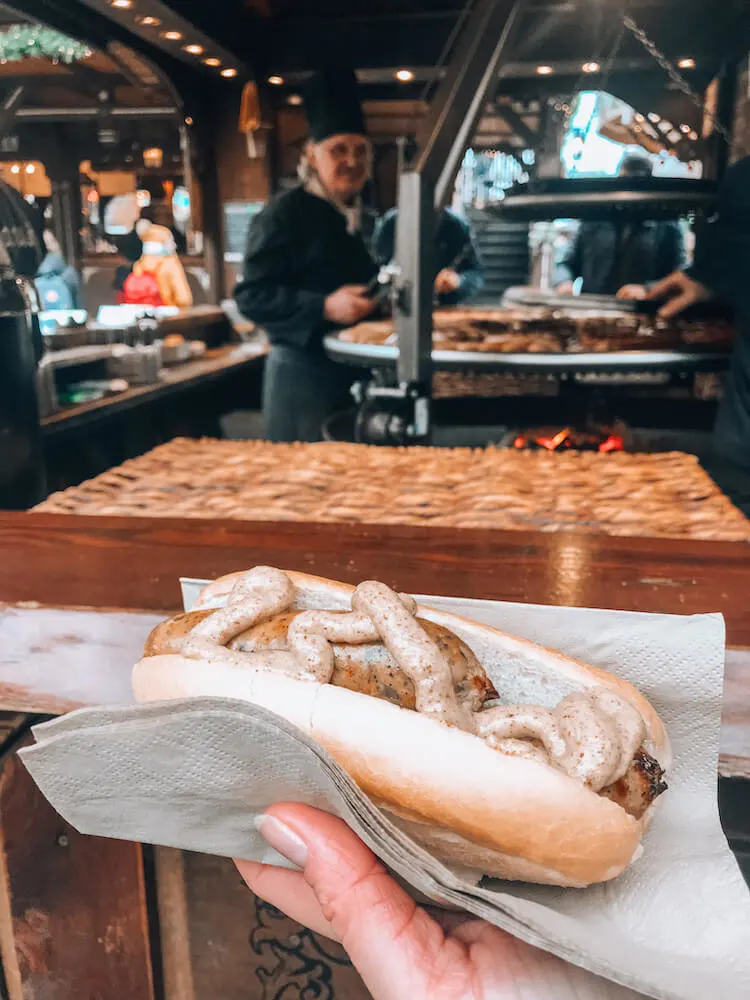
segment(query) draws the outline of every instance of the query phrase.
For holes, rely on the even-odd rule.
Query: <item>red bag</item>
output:
[[[129,304],[147,306],[155,308],[162,306],[163,302],[157,279],[152,272],[143,272],[139,274],[131,273],[126,279],[123,286],[123,302]]]

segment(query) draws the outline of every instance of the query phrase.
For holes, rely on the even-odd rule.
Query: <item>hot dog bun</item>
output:
[[[219,662],[206,663],[173,652],[145,657],[134,669],[133,686],[138,702],[207,696],[236,698],[259,705],[285,718],[323,746],[357,783],[405,831],[444,860],[502,878],[569,886],[583,886],[615,878],[635,859],[654,806],[641,819],[551,765],[498,752],[479,737],[381,699],[336,686],[297,679],[257,667],[242,669]],[[658,714],[635,688],[614,676],[537,645],[455,615],[420,607],[417,615],[450,631],[472,650],[498,690],[501,702],[553,706],[569,693],[602,686],[618,693],[640,712],[647,726],[646,750],[667,770],[671,762],[668,739]],[[296,573],[288,573],[296,589],[295,607],[348,611],[354,587]],[[213,582],[201,595],[196,610],[220,606],[241,574]],[[157,642],[152,635],[150,650],[164,649],[165,634]]]

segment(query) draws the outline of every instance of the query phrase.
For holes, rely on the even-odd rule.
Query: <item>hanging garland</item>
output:
[[[55,63],[62,62],[68,64],[91,56],[91,49],[86,45],[59,32],[41,25],[15,25],[7,30],[0,32],[0,64],[18,61],[28,58],[49,58]]]

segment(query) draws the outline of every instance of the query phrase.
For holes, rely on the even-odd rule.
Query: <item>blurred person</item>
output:
[[[707,467],[716,482],[746,515],[750,517],[750,295],[747,290],[750,271],[750,156],[737,162],[727,172],[720,191],[718,210],[713,219],[698,231],[694,265],[686,271],[676,271],[648,291],[648,299],[656,301],[666,300],[660,311],[661,317],[669,319],[702,302],[715,298],[733,307],[736,316],[737,332],[730,368],[726,379],[713,436],[713,456]]]
[[[435,242],[435,292],[440,306],[447,306],[459,304],[480,293],[484,285],[482,268],[470,225],[447,207],[440,216]],[[377,227],[373,243],[376,257],[385,265],[393,259],[395,251],[397,212],[395,208],[383,216]]]
[[[333,69],[315,75],[304,101],[310,133],[300,162],[299,185],[271,200],[250,225],[242,277],[234,293],[240,313],[266,330],[272,346],[265,370],[263,405],[267,437],[273,441],[316,441],[322,439],[325,420],[352,405],[350,388],[357,375],[355,369],[331,361],[323,348],[323,337],[332,330],[356,325],[372,312],[375,303],[365,293],[378,268],[369,251],[361,194],[371,175],[372,155],[354,71]]]
[[[34,281],[43,311],[64,310],[74,310],[80,308],[80,280],[75,268],[65,261],[61,248],[54,234],[46,228],[43,233],[43,242],[46,253],[37,271]]]
[[[582,294],[617,295],[622,298],[639,298],[645,295],[649,284],[685,266],[687,259],[684,234],[678,222],[646,220],[583,222],[556,272],[556,292],[560,295],[572,295],[577,279],[582,279]],[[652,176],[653,168],[650,160],[639,154],[628,154],[623,158],[618,175],[624,178],[642,178]]]

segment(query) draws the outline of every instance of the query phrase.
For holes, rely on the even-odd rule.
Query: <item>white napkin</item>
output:
[[[750,996],[750,896],[720,828],[716,793],[724,640],[721,616],[683,617],[540,607],[423,597],[421,603],[460,613],[545,644],[615,672],[636,684],[660,712],[672,740],[675,762],[661,808],[646,838],[644,857],[615,882],[581,891],[489,881],[480,886],[448,869],[400,832],[375,808],[328,755],[283,720],[245,703],[208,699],[131,708],[82,710],[36,728],[37,744],[20,754],[45,795],[66,819],[81,832],[280,863],[254,830],[253,817],[275,802],[292,799],[323,807],[342,816],[394,872],[423,895],[463,908],[591,972],[658,1000],[741,1000]],[[603,985],[592,996],[618,999],[630,994]]]

